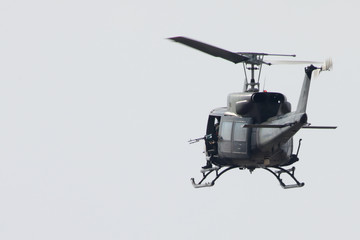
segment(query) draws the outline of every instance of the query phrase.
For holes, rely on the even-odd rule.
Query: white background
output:
[[[357,143],[358,102],[359,8],[359,1],[159,1],[109,1],[42,1],[2,0],[0,7],[0,240],[29,239],[248,239],[359,239],[359,163]],[[225,106],[228,93],[242,90],[243,79],[242,66],[200,52],[165,39],[179,35],[193,38],[232,51],[250,51],[276,53],[297,54],[297,60],[323,60],[331,56],[335,64],[333,72],[325,72],[312,82],[308,108],[309,121],[314,125],[339,125],[337,130],[303,130],[295,136],[295,147],[299,138],[304,138],[297,165],[297,178],[306,183],[304,188],[283,190],[273,176],[264,170],[256,170],[252,175],[247,171],[234,170],[225,175],[212,189],[193,189],[189,181],[191,177],[200,178],[199,168],[205,163],[202,143],[188,145],[187,139],[204,136],[208,114],[212,108]],[[304,66],[265,66],[262,82],[266,79],[266,90],[284,93],[295,109],[304,75]]]

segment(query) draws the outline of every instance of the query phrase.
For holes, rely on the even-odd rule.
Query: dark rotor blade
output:
[[[234,63],[239,63],[248,60],[249,58],[236,53],[232,52],[222,49],[191,39],[184,37],[171,37],[173,38],[169,38],[169,39],[183,44],[201,51],[216,57],[219,57],[225,59]]]

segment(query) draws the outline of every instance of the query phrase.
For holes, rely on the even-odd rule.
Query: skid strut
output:
[[[283,168],[279,167],[271,167],[276,169],[279,171],[274,171],[270,169],[269,168],[269,167],[264,168],[264,169],[270,172],[276,177],[280,184],[284,189],[295,188],[302,187],[306,184],[298,181],[294,175],[295,169],[295,167],[291,167],[293,168],[287,170]],[[289,175],[295,182],[295,184],[285,184],[281,178],[279,177],[284,173],[285,173]]]
[[[221,175],[230,170],[236,168],[238,168],[238,166],[231,166],[226,168],[221,171],[219,171],[223,168],[221,167],[216,166],[208,169],[202,169],[201,172],[203,174],[203,178],[197,183],[196,183],[194,178],[191,178],[191,180],[193,187],[197,188],[210,187],[214,185],[216,181]],[[216,177],[210,182],[203,183],[204,179],[205,180],[214,170],[216,174]]]

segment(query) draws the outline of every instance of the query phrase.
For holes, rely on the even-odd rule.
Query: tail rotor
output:
[[[311,77],[319,77],[317,76],[321,73],[319,72],[326,71],[331,71],[333,68],[333,63],[331,58],[328,58],[323,64],[322,66],[315,69],[312,74],[314,75]]]

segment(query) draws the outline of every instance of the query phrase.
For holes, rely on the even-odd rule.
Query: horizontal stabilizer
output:
[[[314,129],[335,129],[338,127],[336,126],[304,126],[301,128]]]
[[[273,124],[249,124],[242,126],[245,128],[282,128],[292,126],[296,123],[288,123],[286,124],[279,124],[281,125]],[[336,126],[311,126],[311,124],[308,124],[304,126],[301,128],[314,129],[335,129],[338,127]]]
[[[273,124],[249,124],[242,126],[245,128],[282,128],[294,125],[294,123],[289,123],[285,124],[281,124],[279,125]]]

